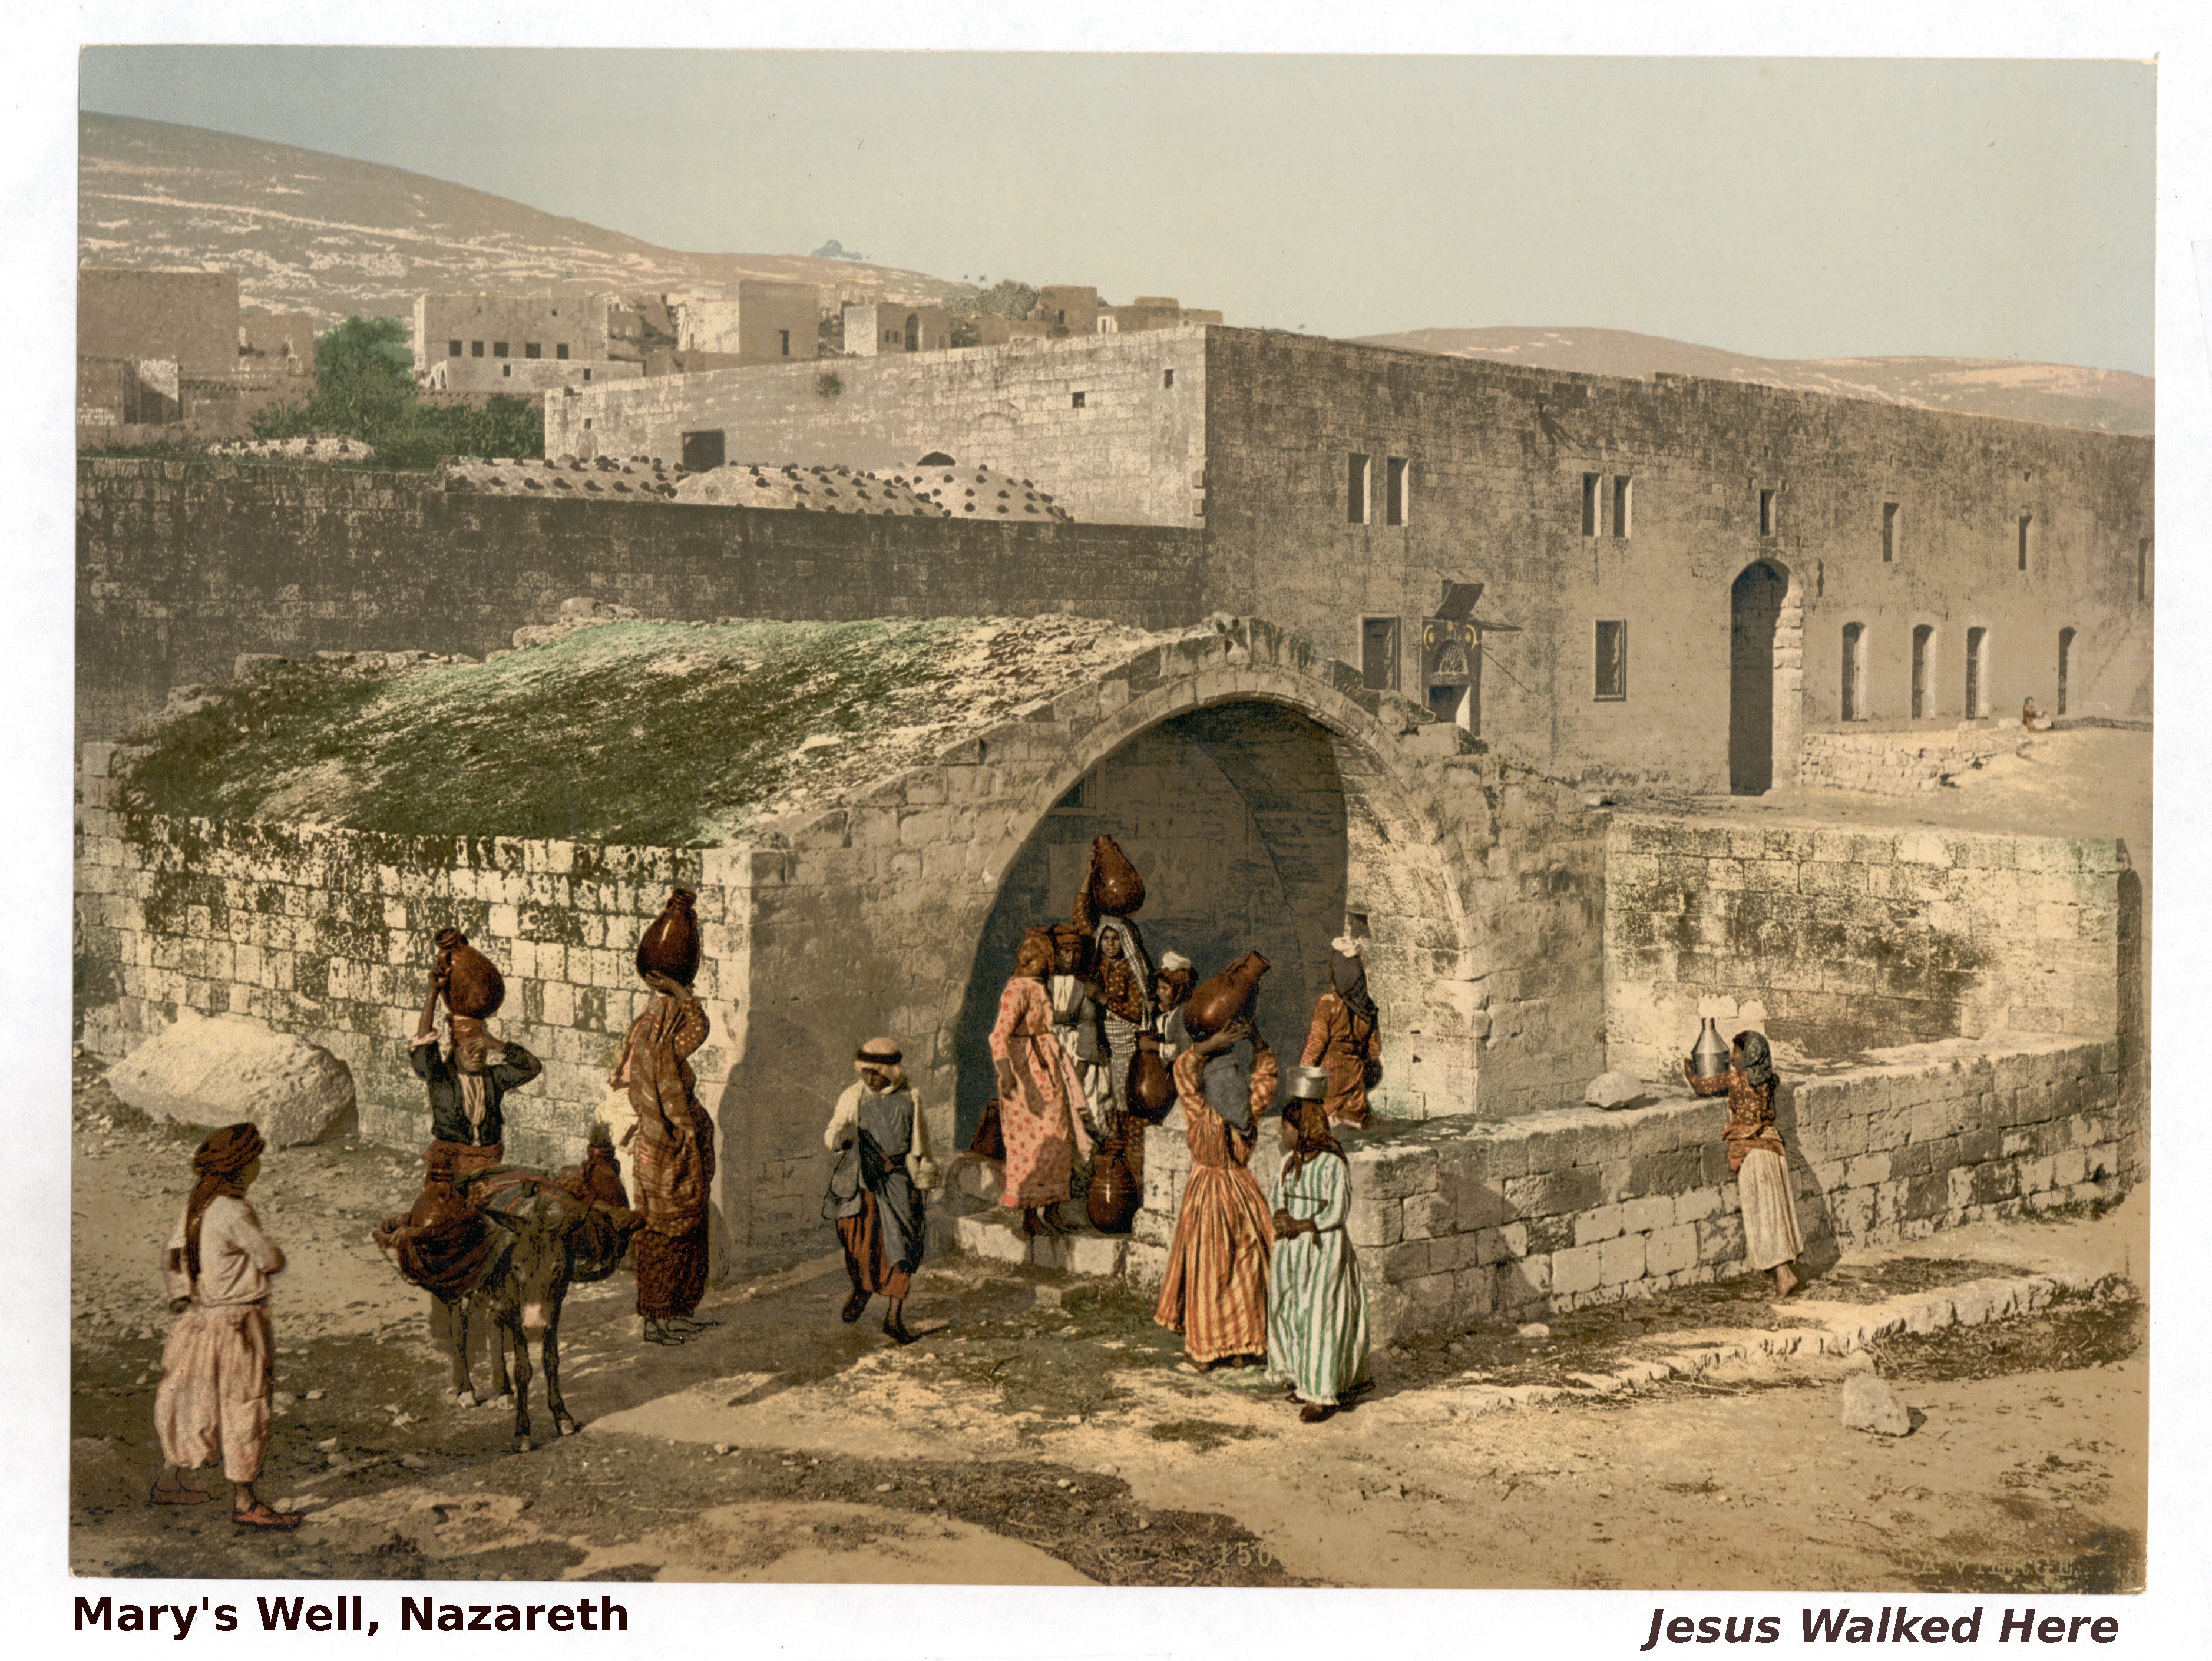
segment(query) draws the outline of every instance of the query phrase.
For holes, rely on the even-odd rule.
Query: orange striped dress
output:
[[[1183,1334],[1188,1357],[1200,1365],[1237,1355],[1263,1355],[1267,1349],[1267,1275],[1273,1234],[1267,1200],[1248,1167],[1254,1140],[1234,1131],[1206,1102],[1202,1081],[1205,1058],[1190,1049],[1176,1058],[1173,1073],[1193,1160],[1155,1316],[1158,1325]],[[1250,1099],[1255,1130],[1273,1100],[1279,1079],[1279,1067],[1271,1051],[1256,1052],[1250,1080]]]

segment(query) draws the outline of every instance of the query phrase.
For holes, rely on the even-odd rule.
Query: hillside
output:
[[[80,115],[79,256],[82,264],[236,270],[245,305],[270,311],[315,312],[330,323],[351,314],[410,316],[414,295],[423,291],[574,288],[659,291],[696,284],[727,284],[748,277],[878,288],[896,300],[941,299],[973,290],[927,276],[851,262],[801,256],[683,253],[453,184],[394,168],[187,126],[85,112]]]
[[[1815,360],[1767,359],[1619,330],[1502,327],[1477,329],[1428,329],[1364,338],[1364,343],[1584,373],[1642,378],[1661,372],[1750,382],[1921,407],[2142,435],[2153,432],[2154,381],[2149,376],[2055,364],[1937,357],[1881,357]]]

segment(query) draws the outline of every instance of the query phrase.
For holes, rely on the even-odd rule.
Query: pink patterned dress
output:
[[[994,1061],[1006,1061],[1017,1083],[1012,1098],[1001,1097],[999,1113],[1005,1147],[1003,1203],[1008,1207],[1030,1208],[1055,1203],[1069,1197],[1074,1149],[1088,1156],[1091,1149],[1078,1110],[1085,1094],[1073,1062],[1054,1033],[1050,1000],[1042,981],[1023,975],[1007,982],[989,1042]]]

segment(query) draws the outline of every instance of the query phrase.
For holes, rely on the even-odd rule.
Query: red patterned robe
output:
[[[1085,1091],[1073,1059],[1054,1034],[1049,998],[1042,980],[1019,975],[1007,983],[989,1042],[994,1060],[1006,1062],[1017,1082],[1011,1097],[1002,1094],[999,1106],[1005,1148],[1003,1203],[1008,1207],[1030,1208],[1056,1203],[1069,1198],[1074,1149],[1088,1158],[1091,1148],[1079,1113]]]
[[[1204,1058],[1193,1048],[1178,1056],[1172,1069],[1194,1164],[1183,1196],[1155,1318],[1159,1325],[1183,1334],[1187,1355],[1200,1365],[1237,1355],[1263,1355],[1267,1349],[1267,1276],[1273,1235],[1266,1197],[1248,1167],[1255,1140],[1233,1130],[1206,1101],[1203,1085]],[[1261,1049],[1252,1065],[1249,1097],[1255,1131],[1273,1098],[1279,1080],[1279,1065],[1271,1052]]]

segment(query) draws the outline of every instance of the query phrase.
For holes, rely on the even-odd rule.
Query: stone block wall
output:
[[[1886,796],[1910,796],[1939,790],[1948,779],[1977,767],[2017,744],[2021,735],[2017,727],[1980,730],[1832,731],[1805,734],[1802,741],[1797,783],[1807,787],[1850,790]]]
[[[692,852],[498,838],[408,838],[331,829],[118,815],[106,806],[112,745],[86,745],[76,847],[76,968],[85,1046],[112,1060],[161,1029],[182,1009],[246,1015],[331,1049],[353,1072],[363,1138],[408,1149],[428,1141],[427,1102],[406,1054],[422,1007],[434,934],[456,925],[500,966],[508,991],[492,1027],[543,1059],[544,1076],[507,1099],[507,1155],[532,1165],[571,1162],[608,1097],[607,1079],[629,1027],[647,997],[631,961],[636,939],[678,884],[694,888],[707,951],[697,989],[716,1030],[694,1059],[703,1102],[714,1111],[743,1034],[736,989],[721,984],[743,961],[744,920],[730,918],[715,858]]]
[[[1609,829],[1605,925],[1607,1052],[1611,1066],[1651,1079],[1671,1079],[1699,1028],[1698,1000],[1724,996],[1765,1003],[1769,1036],[1812,1057],[1832,1057],[1917,1041],[2026,1033],[2101,1037],[2122,1032],[2121,979],[2141,945],[2128,933],[2129,858],[2119,841],[1972,834],[1936,828],[1865,829],[1622,816]]]
[[[1615,1302],[1747,1272],[1738,1192],[1721,1137],[1725,1106],[1680,1094],[1614,1113],[1574,1106],[1499,1125],[1453,1120],[1349,1143],[1352,1203],[1349,1222],[1377,1343],[1406,1333]],[[1844,1250],[1923,1237],[1940,1228],[2117,1197],[2139,1173],[2124,1148],[2116,1042],[2050,1039],[2012,1043],[1951,1042],[1886,1052],[1861,1066],[1786,1081],[1778,1106],[1809,1267],[1823,1268]],[[1158,1288],[1191,1163],[1178,1112],[1146,1134],[1146,1196],[1122,1270],[1140,1290]],[[1262,1137],[1252,1168],[1266,1187],[1279,1163],[1272,1134]]]

